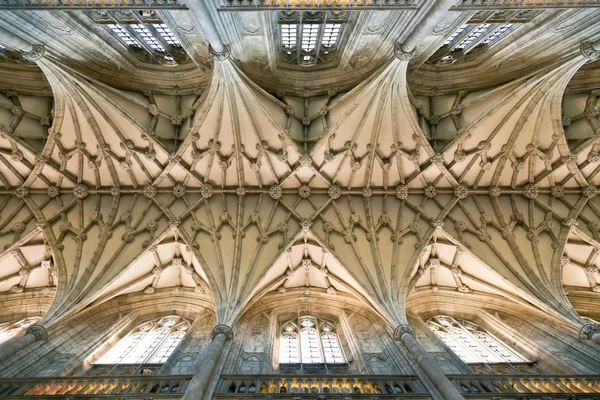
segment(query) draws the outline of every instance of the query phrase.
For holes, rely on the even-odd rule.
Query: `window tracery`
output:
[[[122,43],[140,59],[145,62],[172,65],[177,65],[188,61],[189,57],[183,49],[180,42],[172,30],[162,20],[154,10],[143,10],[138,12],[130,10],[118,11],[93,11],[91,17],[97,23],[103,25],[106,30]]]
[[[467,321],[459,321],[453,318],[442,316],[438,316],[427,321],[427,324],[442,341],[457,355],[466,363],[484,363],[488,364],[497,363],[519,363],[528,362],[526,360],[487,332],[471,322]]]
[[[167,360],[184,338],[189,326],[188,322],[178,317],[170,316],[158,320],[148,321],[143,323],[138,326],[101,357],[95,364],[141,364],[145,363],[156,364],[161,364],[167,361]]]
[[[327,363],[328,364],[342,364],[346,362],[334,324],[329,321],[309,316],[303,316],[303,317],[285,322],[282,326],[280,341],[279,363],[284,364],[290,364],[294,363],[311,364]]]
[[[295,11],[284,11],[279,13],[279,20],[281,40],[281,54],[284,62],[308,66],[330,61],[334,59],[340,44],[340,40],[344,27],[348,20],[349,13],[342,11],[332,11],[328,12],[314,11],[299,12]]]
[[[25,332],[27,328],[35,324],[41,320],[41,317],[31,317],[15,321],[0,323],[0,344],[5,342],[18,335]]]
[[[509,34],[517,29],[525,23],[540,15],[544,11],[532,10],[506,10],[502,11],[480,11],[476,13],[464,24],[455,31],[443,42],[442,46],[428,61],[438,65],[448,65],[462,59],[467,59],[471,56],[474,56],[486,50],[493,45],[498,43]]]

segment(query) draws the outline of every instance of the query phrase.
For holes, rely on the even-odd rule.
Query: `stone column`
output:
[[[394,332],[394,340],[401,341],[421,368],[425,374],[433,384],[445,400],[460,400],[464,399],[455,386],[450,381],[436,363],[430,358],[428,353],[414,337],[414,330],[408,325],[399,325]]]
[[[0,42],[17,50],[20,50],[24,58],[29,61],[36,61],[42,58],[45,52],[44,46],[40,44],[32,44],[4,28],[0,27]]]
[[[403,60],[410,59],[417,45],[437,26],[444,20],[450,7],[455,6],[458,0],[436,0],[427,14],[418,24],[410,35],[401,43],[396,44],[395,53],[397,57]]]
[[[194,0],[187,0],[186,4],[193,15],[197,26],[204,35],[210,46],[209,50],[213,56],[222,54],[225,55],[224,59],[228,57],[230,51],[230,47],[222,42],[221,38],[211,17],[210,12],[204,1]]]
[[[594,342],[600,344],[600,326],[593,323],[587,323],[580,328],[579,335],[579,340],[589,340]]]
[[[233,339],[233,332],[229,326],[225,325],[217,325],[212,332],[212,340],[205,352],[203,357],[199,362],[200,366],[186,390],[183,400],[202,400],[209,385],[215,369],[219,361],[226,342]]]
[[[43,341],[47,340],[48,335],[46,330],[43,326],[39,325],[31,325],[26,331],[25,335],[10,341],[0,347],[0,362],[4,361],[11,357],[21,350],[38,341]]]

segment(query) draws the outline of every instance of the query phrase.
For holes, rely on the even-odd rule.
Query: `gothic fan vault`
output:
[[[370,2],[168,0],[164,1],[8,0],[0,10],[0,398],[41,395],[45,398],[110,395],[122,398],[247,399],[287,398],[496,399],[600,399],[600,63],[600,4],[594,0],[544,1],[399,0]]]

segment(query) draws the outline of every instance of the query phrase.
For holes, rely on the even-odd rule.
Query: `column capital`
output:
[[[33,44],[32,46],[32,50],[28,52],[24,52],[23,50],[22,54],[23,58],[28,61],[37,61],[41,59],[44,55],[45,53],[45,46],[42,44]]]
[[[222,334],[226,335],[226,340],[228,341],[233,339],[234,335],[233,331],[232,330],[229,326],[223,324],[219,324],[213,328],[211,335],[212,339],[214,339],[217,335]]]
[[[582,55],[586,58],[590,60],[595,60],[599,58],[600,56],[600,51],[599,51],[594,48],[594,42],[588,41],[584,42],[582,42],[580,46],[580,51]]]
[[[593,323],[588,323],[584,325],[580,328],[579,335],[579,339],[582,340],[592,340],[592,337],[596,334],[600,334],[600,326],[597,325]]]
[[[396,341],[400,341],[402,337],[404,334],[408,334],[414,337],[415,336],[415,332],[413,328],[409,325],[407,324],[402,324],[404,325],[399,325],[394,331],[393,335],[393,339]]]
[[[231,52],[231,48],[229,44],[225,44],[222,51],[218,52],[213,47],[209,45],[209,52],[212,57],[215,61],[223,61],[229,58]]]
[[[26,334],[31,334],[35,336],[37,341],[43,341],[47,340],[48,336],[47,329],[40,325],[32,325],[26,329]]]
[[[400,60],[405,61],[409,61],[414,55],[414,50],[409,52],[405,51],[403,48],[403,43],[396,43],[394,47],[394,53],[396,57]]]

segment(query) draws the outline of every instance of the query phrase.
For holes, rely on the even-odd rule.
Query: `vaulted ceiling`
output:
[[[55,296],[44,321],[52,323],[87,306],[136,291],[150,297],[157,291],[203,296],[213,302],[219,322],[230,324],[262,296],[294,292],[299,298],[316,292],[359,299],[396,325],[406,321],[406,300],[413,291],[488,293],[537,308],[566,321],[580,322],[566,294],[573,290],[600,296],[599,258],[600,240],[600,169],[599,80],[595,52],[580,53],[579,43],[596,39],[600,16],[582,0],[579,8],[543,7],[500,40],[468,52],[466,46],[447,50],[453,61],[441,64],[436,58],[449,43],[459,43],[466,22],[485,17],[489,24],[504,24],[516,17],[465,0],[438,14],[433,1],[413,1],[410,9],[349,11],[335,58],[308,66],[287,64],[281,57],[278,11],[216,11],[225,6],[209,1],[206,20],[183,6],[156,12],[177,36],[190,61],[172,65],[144,63],[92,18],[92,11],[16,10],[0,14],[0,44],[8,31],[28,42],[45,44],[45,56],[27,63],[13,47],[0,65],[0,235],[0,291],[8,295],[29,291],[36,296]],[[418,47],[407,53],[400,44],[418,40]],[[213,47],[227,43],[219,53]]]

